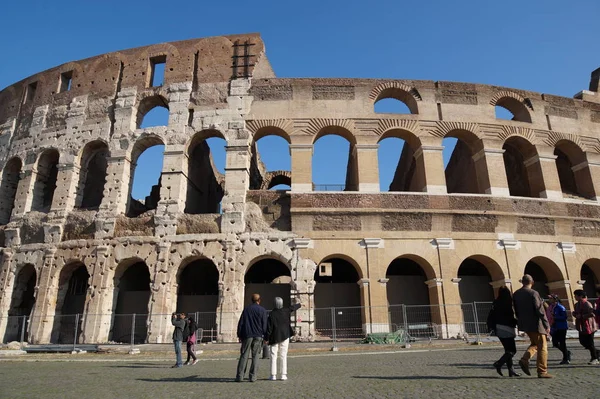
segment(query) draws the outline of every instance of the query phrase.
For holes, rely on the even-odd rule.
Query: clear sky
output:
[[[4,1],[0,8],[3,32],[0,41],[0,89],[32,74],[66,62],[117,50],[162,42],[235,33],[260,32],[267,48],[267,54],[278,77],[358,77],[443,80],[492,84],[571,97],[580,90],[588,88],[590,72],[600,66],[600,55],[598,51],[600,0],[580,0],[569,2],[554,0],[507,0],[494,2],[478,0],[435,0],[423,1],[383,0],[259,1],[184,2],[176,1],[62,1]],[[328,135],[326,143],[315,149],[315,182],[322,184],[344,184],[345,165],[337,172],[331,165],[341,165],[348,152],[330,150],[336,138]],[[259,149],[275,153],[270,156],[262,154],[269,169],[289,169],[289,157],[286,145],[259,141]],[[398,141],[382,146],[382,190],[387,189],[402,145]],[[219,165],[222,148],[211,143]],[[144,197],[142,191],[133,193],[136,198]],[[151,164],[158,165],[154,154]]]

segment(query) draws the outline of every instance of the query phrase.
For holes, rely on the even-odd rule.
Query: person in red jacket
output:
[[[600,364],[598,351],[595,347],[594,342],[594,334],[597,329],[596,319],[593,305],[587,300],[587,293],[583,290],[579,289],[574,291],[575,298],[577,301],[575,308],[572,314],[576,321],[576,327],[579,332],[579,338],[580,344],[590,352],[591,358],[588,364],[595,365]]]

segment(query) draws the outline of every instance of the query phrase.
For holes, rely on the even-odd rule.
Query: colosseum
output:
[[[498,286],[518,288],[520,276],[529,272],[541,294],[556,293],[572,303],[572,291],[582,287],[593,293],[600,280],[600,69],[592,72],[590,87],[571,98],[480,84],[413,80],[276,78],[258,33],[170,42],[111,53],[68,63],[29,77],[0,91],[0,335],[5,343],[24,335],[30,343],[84,342],[170,342],[172,311],[196,312],[210,340],[233,342],[238,318],[252,291],[261,293],[267,309],[275,295],[304,304],[292,321],[301,340],[325,339],[334,327],[360,336],[370,332],[389,332],[408,322],[441,338],[456,336],[472,318],[463,305],[491,301]],[[349,143],[346,181],[338,187],[323,187],[313,183],[314,142],[327,135],[339,135]],[[162,177],[143,202],[131,197],[131,188],[138,158],[149,147],[164,145]],[[291,166],[289,171],[267,170],[257,150],[257,141],[272,134],[288,141]],[[379,143],[389,137],[405,141],[389,187],[380,187],[378,153]],[[225,174],[216,170],[206,140],[216,137],[226,140]],[[156,107],[169,109],[167,125],[142,128],[145,116]],[[406,105],[407,113],[376,113],[374,103],[391,98]],[[456,138],[456,146],[446,167],[442,155],[443,139]],[[511,119],[496,118],[498,107],[511,112]],[[159,85],[155,79],[159,66],[165,73]],[[281,184],[289,185],[287,190],[271,189]],[[417,315],[406,315],[413,309],[423,310]]]

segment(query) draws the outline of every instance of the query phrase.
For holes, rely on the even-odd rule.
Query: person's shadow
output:
[[[488,376],[424,376],[420,376],[417,375],[413,376],[354,376],[351,378],[362,379],[368,379],[391,380],[450,380],[473,379],[488,379],[501,378],[500,376],[496,376],[492,375]]]
[[[142,378],[137,379],[138,381],[151,382],[200,382],[221,383],[232,382],[230,383],[236,382],[234,378],[209,377],[194,376],[189,376],[185,377],[180,377],[178,378],[174,377],[160,378],[156,379]]]

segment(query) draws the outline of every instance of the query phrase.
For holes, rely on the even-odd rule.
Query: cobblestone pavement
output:
[[[549,370],[556,378],[547,380],[524,376],[517,378],[499,377],[490,365],[501,355],[501,348],[467,346],[459,349],[440,348],[359,353],[347,352],[295,355],[289,359],[289,381],[268,381],[269,360],[261,360],[258,382],[233,382],[236,364],[235,358],[217,358],[201,360],[197,365],[171,370],[171,362],[138,358],[111,358],[106,356],[68,357],[74,361],[24,361],[24,357],[17,360],[0,362],[0,398],[189,398],[194,396],[208,398],[403,398],[449,398],[498,398],[502,397],[539,398],[570,397],[575,393],[578,399],[597,397],[600,387],[600,366],[587,366],[588,353],[572,342],[573,362],[567,366],[559,366],[560,354],[555,348],[550,350]],[[521,345],[518,356],[524,352]]]

